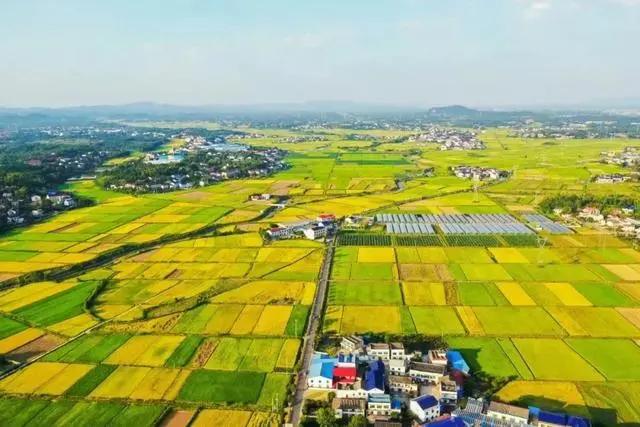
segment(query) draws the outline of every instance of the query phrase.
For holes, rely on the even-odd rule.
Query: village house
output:
[[[364,341],[361,337],[352,335],[348,336],[342,337],[341,344],[341,348],[346,352],[356,354],[363,352],[364,348]]]
[[[399,342],[393,342],[389,344],[390,350],[390,357],[391,359],[400,360],[404,360],[405,358],[405,351],[404,344]]]
[[[325,237],[327,234],[327,228],[323,226],[314,226],[303,230],[303,233],[307,239],[312,240],[314,240]]]
[[[384,363],[380,360],[376,360],[369,363],[369,366],[364,375],[364,388],[368,395],[375,394],[385,394],[385,367]]]
[[[595,207],[584,207],[578,215],[578,217],[582,218],[596,222],[599,222],[604,221],[604,217],[601,213],[600,209],[599,209]]]
[[[411,400],[409,404],[409,409],[421,422],[425,422],[434,420],[440,416],[440,405],[438,401],[434,396],[428,395],[424,395],[417,398]]]
[[[271,194],[265,193],[261,194],[253,194],[250,196],[250,200],[253,201],[267,201],[271,199]]]
[[[388,379],[390,389],[392,393],[415,395],[418,393],[418,385],[411,378],[406,376],[390,375]]]
[[[591,427],[591,422],[587,419],[569,415],[562,413],[554,413],[545,411],[541,411],[536,408],[532,408],[532,411],[535,411],[535,414],[530,414],[534,420],[534,425],[537,419],[537,427]]]
[[[307,379],[307,384],[309,388],[320,389],[333,389],[333,376],[335,361],[336,360],[325,354],[316,354],[312,360]]]
[[[437,383],[444,377],[446,369],[446,365],[439,365],[428,363],[421,362],[417,362],[411,361],[409,367],[409,376],[414,379],[419,381],[428,382],[432,382]]]
[[[529,410],[524,408],[519,407],[498,402],[490,402],[486,415],[490,418],[506,421],[515,425],[527,425],[529,418]]]
[[[367,346],[367,354],[374,358],[379,358],[383,360],[389,360],[391,354],[389,344],[385,343],[372,343]]]
[[[439,385],[440,389],[440,401],[445,404],[453,405],[457,404],[458,398],[458,386],[456,382],[451,380],[447,378],[443,378]]]
[[[266,231],[270,238],[275,239],[279,239],[291,237],[292,233],[291,229],[283,227],[273,227]]]
[[[405,375],[407,370],[407,360],[405,359],[390,359],[388,362],[389,370],[390,374],[395,375]]]
[[[448,361],[447,356],[447,352],[444,350],[438,349],[436,350],[429,350],[427,354],[427,362],[431,364],[436,365],[447,366]]]
[[[351,367],[340,367],[338,366],[333,368],[333,389],[339,389],[345,387],[350,387],[356,382],[357,378],[357,372],[355,366]]]
[[[388,394],[374,394],[368,396],[368,406],[367,415],[372,418],[385,418],[390,416],[393,414],[400,414],[401,412],[402,404],[400,400],[394,399]]]
[[[335,417],[340,419],[360,415],[365,416],[367,404],[367,399],[349,398],[343,398],[335,397],[332,402],[332,407],[335,413]]]

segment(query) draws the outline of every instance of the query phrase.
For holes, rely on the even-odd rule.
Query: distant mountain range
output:
[[[572,115],[596,117],[611,114],[617,114],[630,111],[630,108],[608,111],[595,109],[583,110],[568,107],[564,110],[538,109],[525,110],[519,109],[474,109],[459,105],[455,105],[431,108],[423,108],[376,103],[336,102],[319,101],[319,102],[258,104],[252,105],[210,105],[192,106],[142,102],[122,105],[105,105],[56,108],[8,108],[0,107],[0,125],[21,126],[36,126],[50,124],[78,123],[101,120],[217,120],[226,118],[245,119],[284,117],[306,119],[311,117],[338,120],[342,117],[362,116],[366,118],[401,117],[411,117],[444,122],[450,121],[462,124],[476,123],[491,124],[519,121],[523,119],[547,119]],[[633,105],[630,100],[626,105]]]

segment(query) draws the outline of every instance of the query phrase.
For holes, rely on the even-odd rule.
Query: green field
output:
[[[249,372],[236,372],[232,373],[226,372],[201,370],[192,372],[178,395],[179,400],[187,402],[208,402],[213,403],[234,402],[251,404],[257,402],[266,376],[264,373]]]

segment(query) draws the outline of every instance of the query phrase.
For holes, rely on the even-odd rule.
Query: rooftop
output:
[[[357,409],[366,410],[366,399],[348,398],[334,398],[332,402],[332,406],[334,410],[339,408],[342,409]]]
[[[411,378],[406,376],[400,376],[390,375],[389,378],[389,382],[392,383],[408,384],[412,384],[413,382]]]
[[[370,345],[369,343],[369,348],[373,349],[374,350],[389,350],[389,345],[385,343],[371,343]]]
[[[386,394],[372,394],[368,396],[368,399],[369,403],[386,403],[391,404],[391,396]]]
[[[392,350],[404,350],[404,344],[399,342],[393,342],[389,344],[389,345]]]
[[[425,426],[434,427],[467,427],[463,419],[455,417],[449,417],[451,418],[440,420],[435,421],[425,424]]]
[[[413,401],[417,403],[422,409],[428,409],[436,406],[439,405],[438,401],[434,396],[430,395],[424,395],[419,397],[412,400]]]
[[[411,362],[410,369],[413,370],[431,373],[443,375],[445,371],[445,367],[441,365],[436,365],[428,363],[422,362]]]
[[[488,409],[490,411],[498,412],[504,414],[520,417],[524,419],[528,419],[529,415],[529,411],[528,409],[506,404],[498,402],[491,402]]]

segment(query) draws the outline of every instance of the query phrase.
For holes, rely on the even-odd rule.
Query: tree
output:
[[[358,416],[353,416],[350,420],[348,424],[348,427],[366,427],[368,426],[368,422],[366,418],[365,417],[361,415],[356,415]]]
[[[320,427],[338,427],[338,423],[335,417],[335,413],[333,409],[329,408],[320,408],[316,413],[316,418],[318,423]]]

